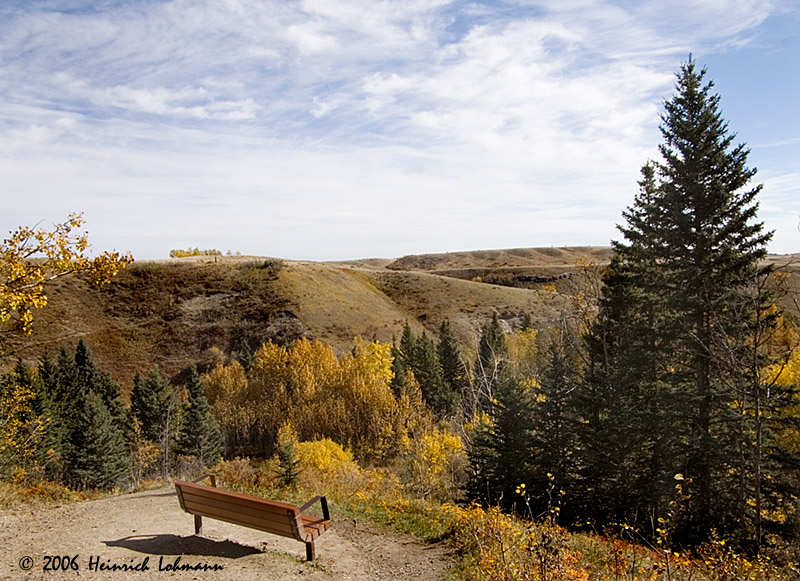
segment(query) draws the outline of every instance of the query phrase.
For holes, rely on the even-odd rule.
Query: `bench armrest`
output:
[[[330,520],[329,510],[326,497],[318,495],[299,507],[299,511],[302,513],[304,512],[314,504],[319,501],[323,512],[323,518],[326,520]]]
[[[207,473],[193,480],[192,479],[192,483],[198,483],[204,479],[209,477],[211,484],[211,486],[216,488],[216,479],[214,474]]]

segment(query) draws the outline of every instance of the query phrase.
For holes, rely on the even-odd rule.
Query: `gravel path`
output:
[[[203,537],[193,536],[193,517],[181,511],[173,488],[155,490],[44,509],[21,508],[0,513],[0,579],[221,579],[241,581],[255,580],[274,581],[289,579],[328,580],[374,580],[433,581],[439,579],[454,563],[453,555],[444,544],[427,545],[408,537],[384,531],[366,521],[340,518],[332,511],[333,525],[316,543],[318,559],[314,564],[304,563],[305,546],[296,541],[209,519],[203,521]]]

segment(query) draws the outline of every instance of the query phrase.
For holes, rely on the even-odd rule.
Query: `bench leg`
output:
[[[202,533],[202,516],[200,515],[194,515],[194,522],[195,534],[197,535],[201,535]]]
[[[313,541],[309,542],[306,542],[306,552],[307,562],[313,562],[316,558],[315,545]]]

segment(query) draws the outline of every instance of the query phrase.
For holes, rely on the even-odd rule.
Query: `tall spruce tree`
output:
[[[688,497],[674,537],[680,542],[695,543],[707,538],[713,529],[722,534],[740,533],[743,524],[733,495],[737,450],[728,436],[731,426],[747,420],[734,414],[734,395],[728,375],[736,372],[724,363],[719,337],[731,342],[746,343],[748,319],[741,305],[771,236],[756,219],[756,197],[762,186],[748,186],[756,171],[746,166],[748,151],[744,145],[733,146],[734,137],[719,113],[719,96],[711,92],[713,85],[690,57],[677,74],[676,95],[666,103],[661,128],[664,141],[659,148],[663,160],[644,167],[641,193],[624,215],[627,223],[618,227],[627,241],[613,243],[622,269],[630,274],[634,298],[644,311],[624,313],[618,321],[622,333],[649,325],[653,332],[627,344],[626,364],[637,366],[617,389],[642,393],[641,388],[661,385],[684,400],[685,406],[677,416],[662,407],[649,412],[660,425],[668,424],[683,445],[671,447],[672,458],[663,458],[660,470],[679,472],[686,478]],[[662,354],[654,363],[648,356],[656,352]],[[663,402],[666,398],[655,396],[654,402]]]
[[[478,427],[469,452],[470,476],[467,485],[467,496],[486,505],[500,505],[507,510],[512,510],[531,517],[526,499],[517,490],[528,488],[531,482],[533,452],[535,443],[531,429],[533,424],[531,393],[521,382],[506,376],[497,386],[490,410],[491,423]]]
[[[198,374],[197,369],[193,368],[187,387],[188,399],[182,413],[180,434],[178,443],[180,452],[186,455],[197,457],[203,466],[213,465],[221,459],[223,441],[220,430],[205,396],[205,385]]]
[[[451,328],[449,321],[445,320],[440,326],[439,339],[437,346],[437,350],[445,386],[447,390],[461,398],[465,395],[468,382],[467,369],[462,359],[459,347]]]
[[[578,388],[579,378],[576,362],[568,357],[564,346],[554,341],[548,346],[549,360],[543,372],[540,385],[536,388],[531,403],[532,467],[527,489],[534,514],[542,514],[558,505],[565,502],[570,511],[561,515],[571,521],[577,519],[578,495],[575,491],[576,473],[577,424],[572,413],[572,403]]]
[[[162,473],[167,476],[175,451],[175,442],[180,424],[180,414],[179,403],[173,387],[158,369],[153,369],[147,377],[135,376],[131,398],[131,412],[138,422],[145,438],[158,445],[161,450]]]
[[[419,385],[425,401],[434,413],[440,418],[450,416],[455,412],[458,401],[457,394],[445,384],[442,370],[434,341],[424,332],[415,341],[413,356],[410,362],[410,366]]]
[[[122,433],[108,409],[101,395],[95,392],[89,392],[83,399],[80,425],[81,431],[78,440],[82,444],[76,447],[75,470],[81,487],[109,489],[117,485],[128,467],[127,451]]]

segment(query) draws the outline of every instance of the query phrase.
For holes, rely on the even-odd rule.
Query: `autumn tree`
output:
[[[42,405],[38,397],[35,375],[30,367],[20,360],[13,371],[0,378],[0,475],[7,476],[16,468],[29,469],[35,467],[37,459],[37,451],[46,433],[47,419],[42,412]]]
[[[70,214],[65,222],[54,225],[52,229],[20,227],[0,244],[0,326],[6,331],[20,331],[28,334],[32,331],[33,311],[46,305],[45,285],[52,280],[74,273],[86,273],[93,284],[102,285],[133,260],[130,254],[125,255],[115,252],[105,252],[91,259],[87,254],[89,247],[88,234],[73,232],[84,224],[82,214]]]

